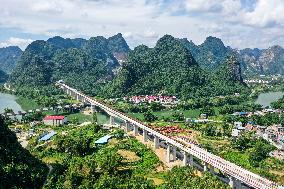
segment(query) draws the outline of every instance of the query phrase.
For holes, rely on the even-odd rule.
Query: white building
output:
[[[45,125],[51,125],[55,126],[56,124],[56,126],[65,124],[67,122],[67,118],[64,116],[46,116],[43,121]]]

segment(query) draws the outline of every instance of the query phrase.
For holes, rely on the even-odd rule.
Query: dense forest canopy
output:
[[[16,63],[20,57],[22,53],[22,51],[19,47],[15,46],[10,46],[8,47],[0,48],[0,69],[5,72],[8,73],[9,73],[15,68],[16,64]]]
[[[203,71],[199,66],[197,61],[192,57],[191,53],[180,41],[169,35],[166,35],[159,40],[154,48],[150,48],[142,45],[135,48],[129,55],[128,61],[122,68],[120,72],[113,81],[109,82],[103,90],[103,94],[112,97],[128,95],[141,94],[145,95],[150,94],[159,94],[174,95],[185,98],[188,98],[200,96],[209,96],[231,94],[245,88],[245,86],[242,82],[242,78],[239,64],[234,57],[228,57],[216,70],[216,72],[209,72]]]
[[[120,55],[120,58],[126,58],[128,55],[121,55],[130,51],[130,50],[121,34],[118,34],[108,39],[101,37],[95,37],[88,40],[80,39],[65,39],[58,36],[51,38],[46,41],[40,40],[35,41],[28,46],[18,62],[17,66],[12,73],[9,80],[16,86],[37,87],[53,84],[56,80],[63,79],[68,83],[78,88],[83,89],[87,92],[95,95],[99,90],[101,84],[111,79],[114,75],[115,70],[119,65],[118,61],[113,55]]]
[[[176,39],[170,35],[166,35],[157,41],[156,47],[152,48],[142,45],[136,47],[132,52],[120,33],[107,39],[101,36],[93,37],[88,40],[78,39],[65,39],[57,36],[44,41],[40,40],[32,43],[28,46],[18,62],[17,66],[11,75],[10,80],[14,85],[19,86],[39,87],[52,84],[57,80],[62,79],[67,83],[92,95],[98,95],[104,97],[120,97],[126,95],[141,94],[139,95],[156,94],[175,95],[182,98],[186,98],[232,94],[246,88],[242,81],[242,79],[239,62],[232,56],[225,57],[224,53],[215,68],[210,71],[204,70],[199,65],[192,55],[191,49],[186,46],[183,40]],[[220,47],[224,46],[221,40],[212,37],[208,39],[200,46],[208,51],[214,49],[214,43],[217,41]],[[215,49],[214,53],[221,53]],[[195,51],[201,52],[200,49]]]
[[[10,130],[5,122],[4,117],[0,116],[0,179],[0,188],[41,188],[43,184],[47,174],[48,170],[47,166],[40,161],[31,155],[28,150],[24,149],[18,142],[15,133]]]
[[[0,83],[1,83],[5,82],[8,78],[8,76],[4,71],[0,70]]]

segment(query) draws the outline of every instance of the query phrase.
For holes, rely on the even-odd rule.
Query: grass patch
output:
[[[26,111],[28,110],[40,108],[40,106],[33,100],[23,97],[18,97],[16,100],[16,102],[20,105],[22,109]]]

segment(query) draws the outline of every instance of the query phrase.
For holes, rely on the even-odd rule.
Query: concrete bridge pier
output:
[[[114,117],[112,116],[110,116],[110,123],[108,123],[112,126],[115,125]]]
[[[231,176],[229,176],[229,186],[234,189],[241,189],[242,188],[242,184],[241,181]]]
[[[139,135],[138,134],[138,126],[136,125],[134,125],[134,127],[133,131],[135,136]]]
[[[95,113],[96,112],[96,108],[94,104],[91,104],[91,109],[92,113]]]
[[[190,154],[189,157],[189,162],[190,166],[193,166],[193,155]]]
[[[131,128],[130,127],[130,123],[127,121],[125,121],[125,129],[126,133],[129,132],[130,132]]]
[[[204,172],[208,171],[208,163],[204,162],[203,169]]]
[[[176,161],[176,147],[174,146],[173,145],[172,150],[173,161]]]
[[[169,163],[170,163],[170,144],[167,144],[166,158],[166,162]]]
[[[159,137],[158,136],[154,136],[154,149],[158,149],[159,147]]]
[[[185,151],[181,152],[183,153],[183,166],[187,166],[187,163],[188,157]]]
[[[80,97],[77,93],[76,98],[76,100],[79,101],[80,99]]]
[[[147,132],[144,128],[143,131],[143,142],[147,142]]]

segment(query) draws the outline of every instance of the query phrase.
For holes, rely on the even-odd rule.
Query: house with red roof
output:
[[[47,116],[43,119],[44,124],[47,125],[57,126],[65,124],[67,122],[67,118],[64,116],[58,116],[56,115],[50,116],[51,115]]]

